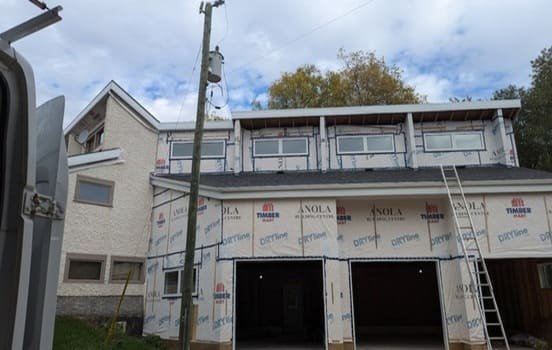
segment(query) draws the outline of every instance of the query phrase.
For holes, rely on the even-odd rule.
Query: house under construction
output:
[[[435,104],[270,110],[232,113],[232,120],[206,122],[203,144],[194,275],[195,276],[193,349],[253,349],[263,347],[309,349],[358,349],[382,347],[387,344],[428,349],[468,349],[507,348],[506,337],[521,332],[544,336],[552,334],[552,174],[519,167],[512,126],[521,105],[517,100]],[[135,242],[132,250],[112,237],[110,249],[105,249],[107,235],[89,232],[84,240],[78,225],[66,231],[59,297],[64,302],[57,308],[70,314],[84,297],[112,297],[117,270],[133,262],[142,269],[130,291],[143,314],[143,332],[177,340],[180,317],[180,284],[184,260],[194,125],[187,123],[160,123],[116,84],[111,83],[66,130],[75,198],[86,197],[86,186],[109,186],[104,199],[108,204],[92,210],[100,218],[119,210],[103,227],[116,231],[118,217],[126,218],[133,196],[140,195],[140,211],[124,233]],[[85,198],[66,214],[88,212],[98,198]],[[80,262],[100,261],[94,274],[82,274]],[[92,143],[74,141],[85,130],[101,130],[102,136],[88,135]],[[125,186],[128,177],[121,175],[124,170],[137,182]],[[147,234],[142,236],[143,218],[147,218]],[[92,285],[88,277],[101,278]]]

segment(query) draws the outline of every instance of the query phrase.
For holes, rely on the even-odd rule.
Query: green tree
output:
[[[537,58],[531,62],[532,72],[531,76],[532,80],[530,87],[526,89],[512,85],[496,91],[493,95],[493,99],[504,99],[519,98],[522,102],[522,107],[519,115],[514,122],[514,128],[517,148],[521,166],[552,171],[552,47],[542,50]]]
[[[426,102],[426,98],[415,91],[414,87],[409,86],[403,81],[400,69],[394,65],[388,65],[383,58],[379,58],[372,52],[359,51],[348,53],[341,49],[338,54],[338,58],[342,61],[343,67],[336,71],[321,72],[315,65],[307,65],[300,67],[293,73],[287,72],[269,86],[268,107],[272,109],[300,108],[313,107],[342,106],[373,105],[413,103]]]

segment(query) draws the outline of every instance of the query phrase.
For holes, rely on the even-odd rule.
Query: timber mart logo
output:
[[[338,225],[343,224],[345,224],[352,221],[352,217],[351,215],[347,215],[345,207],[338,207],[336,208],[337,216],[337,223]]]
[[[230,299],[230,295],[229,293],[225,291],[225,287],[224,283],[220,282],[216,284],[215,289],[214,297],[216,305],[217,304],[222,304],[226,301],[224,300]]]
[[[156,222],[158,227],[161,228],[162,228],[166,221],[165,218],[164,214],[162,212],[160,213],[159,214],[158,218]]]
[[[440,211],[438,206],[432,204],[426,203],[426,212],[421,214],[421,219],[426,220],[430,223],[438,223],[440,220],[444,220],[444,213]]]
[[[261,219],[264,222],[273,222],[275,218],[280,218],[280,212],[275,211],[274,206],[274,204],[270,202],[267,202],[263,204],[261,212],[257,212],[257,218]]]
[[[205,211],[207,209],[207,205],[205,202],[205,198],[203,197],[199,197],[197,205],[197,215],[202,215]]]
[[[512,207],[506,208],[506,212],[511,215],[515,218],[525,218],[527,215],[531,213],[531,208],[525,206],[524,201],[521,197],[516,197],[512,198],[511,203]]]

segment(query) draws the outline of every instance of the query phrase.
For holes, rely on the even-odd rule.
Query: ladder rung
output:
[[[489,337],[490,340],[506,340],[506,338],[504,337]]]
[[[483,311],[488,312],[495,312],[498,310],[496,309],[486,309]]]
[[[501,326],[501,324],[499,323],[487,323],[487,326]]]
[[[491,296],[483,296],[480,298],[485,299],[493,299],[493,297]]]

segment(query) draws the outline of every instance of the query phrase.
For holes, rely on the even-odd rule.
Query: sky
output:
[[[305,64],[315,64],[322,70],[339,69],[338,49],[371,51],[403,70],[403,79],[431,102],[447,102],[450,97],[470,96],[475,99],[488,99],[495,90],[511,84],[526,86],[530,84],[531,62],[543,48],[552,46],[552,2],[548,0],[338,0],[226,0],[226,4],[213,10],[211,49],[218,45],[225,58],[223,82],[218,86],[211,86],[208,93],[213,105],[222,108],[213,112],[224,117],[231,110],[249,110],[254,99],[266,105],[268,86],[284,72],[290,72]],[[59,95],[66,95],[65,126],[78,115],[100,90],[113,79],[161,121],[190,121],[195,119],[200,62],[198,58],[203,28],[203,15],[199,14],[200,0],[164,0],[156,1],[122,0],[46,0],[49,6],[63,5],[62,21],[17,42],[13,45],[33,66],[37,88],[37,104]],[[27,0],[1,0],[0,5],[0,32],[42,12]]]

